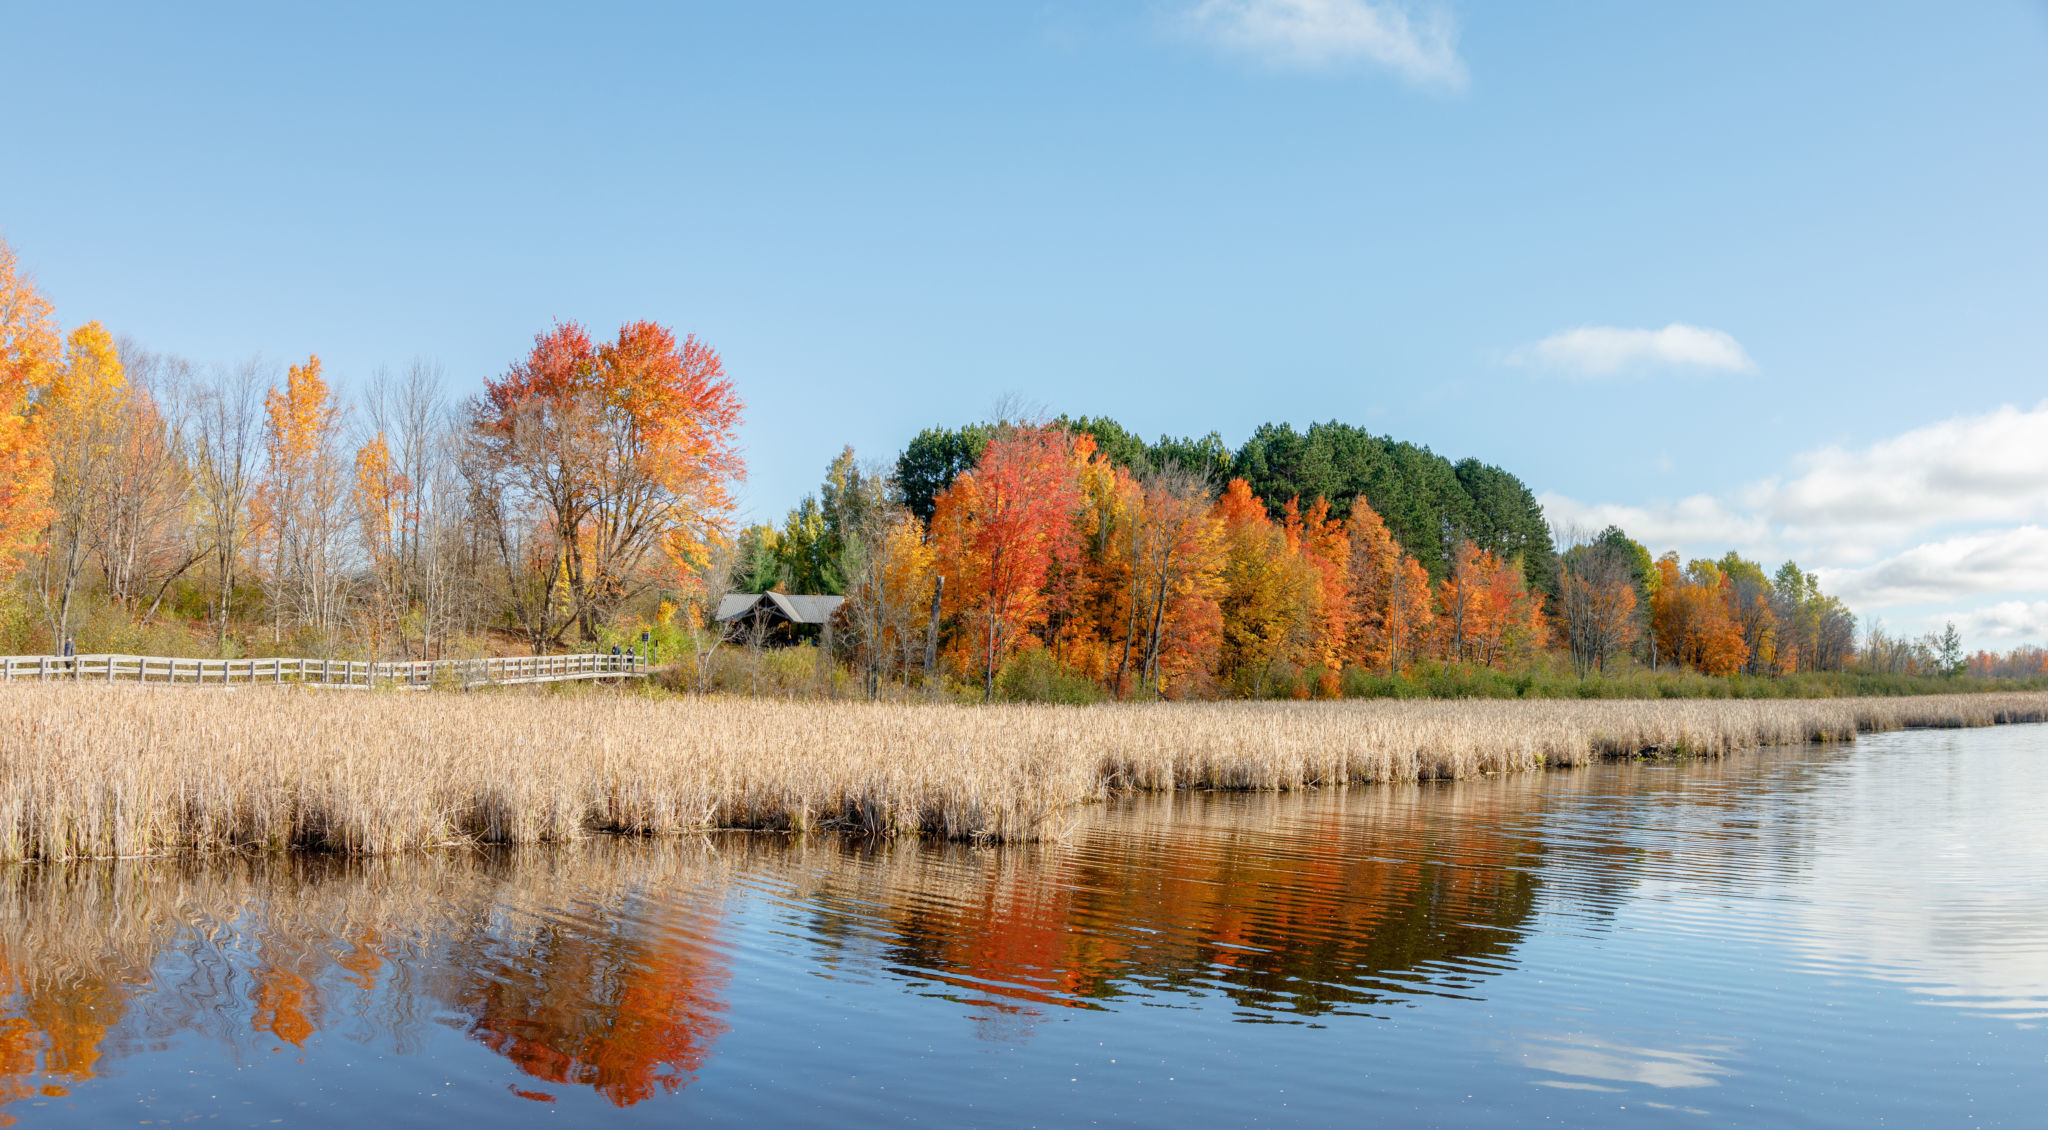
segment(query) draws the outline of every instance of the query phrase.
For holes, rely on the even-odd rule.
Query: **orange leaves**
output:
[[[338,418],[339,408],[330,400],[328,387],[322,376],[320,358],[311,355],[305,365],[289,367],[285,388],[269,390],[265,398],[268,452],[273,473],[294,473],[310,461],[318,445]]]
[[[507,493],[505,522],[536,527],[563,563],[575,621],[593,639],[598,621],[631,594],[645,590],[666,564],[671,576],[699,557],[732,508],[731,485],[745,476],[735,434],[743,409],[715,351],[693,337],[679,343],[667,328],[643,320],[622,326],[615,340],[600,346],[576,323],[562,323],[537,337],[530,353],[487,387],[471,407],[472,424],[492,473]],[[536,645],[554,640],[567,625],[530,608],[519,613]]]
[[[1622,567],[1589,551],[1567,558],[1560,584],[1559,625],[1581,674],[1591,671],[1605,671],[1610,660],[1625,654],[1637,638],[1636,611],[1638,603],[1632,578]]]
[[[50,304],[34,287],[32,280],[20,273],[13,250],[0,241],[0,569],[9,565],[46,521],[49,465],[39,426],[30,409],[31,401],[58,362],[59,347]]]
[[[318,356],[311,356],[305,365],[289,367],[284,388],[271,388],[264,397],[266,470],[252,503],[253,526],[274,538],[296,538],[304,527],[321,523],[327,517],[323,508],[338,491],[332,447],[340,432],[342,408],[331,398]]]
[[[1044,586],[1055,561],[1071,564],[1080,549],[1075,520],[1082,502],[1073,450],[1065,433],[1037,428],[1015,428],[991,440],[976,468],[960,477],[936,499],[931,532],[940,574],[947,576],[947,606],[970,626],[962,659],[983,677],[985,695],[993,693],[995,674],[1021,641],[1022,635],[1045,619],[1046,605]]]
[[[65,416],[98,424],[112,417],[122,405],[126,388],[126,377],[114,342],[102,325],[95,320],[80,327],[67,336],[64,363],[55,369],[39,400],[38,409],[53,416]]]
[[[725,480],[744,476],[732,433],[740,422],[742,406],[725,375],[717,352],[691,335],[678,345],[671,330],[644,320],[621,327],[616,341],[599,349],[600,368],[622,406],[646,434],[649,457],[663,462],[671,489],[679,489],[686,480],[713,479],[721,491]]]
[[[1222,667],[1253,694],[1263,693],[1282,667],[1308,666],[1309,651],[1316,632],[1322,576],[1296,549],[1299,538],[1271,521],[1264,507],[1241,478],[1229,482],[1214,508],[1223,530]]]
[[[1311,565],[1316,580],[1314,630],[1308,645],[1308,664],[1333,673],[1342,669],[1353,628],[1353,609],[1349,594],[1349,561],[1352,547],[1342,524],[1330,517],[1328,500],[1318,497],[1303,514],[1296,499],[1288,502],[1283,515],[1290,548]]]
[[[1445,660],[1501,668],[1528,661],[1548,640],[1548,629],[1541,613],[1541,599],[1526,590],[1523,571],[1515,560],[1504,560],[1467,542],[1459,546],[1439,587],[1439,640]]]
[[[364,545],[368,549],[372,565],[380,570],[389,567],[396,553],[396,547],[413,512],[411,481],[394,466],[383,431],[379,432],[358,450],[354,459],[355,475],[352,498],[363,532]]]
[[[1740,669],[1749,658],[1749,650],[1731,607],[1731,594],[1728,579],[1711,561],[1697,560],[1681,571],[1676,553],[1666,553],[1657,563],[1660,584],[1652,599],[1652,621],[1660,651],[1666,657],[1713,675],[1729,675]]]
[[[521,426],[545,428],[566,443],[605,444],[609,450],[580,451],[587,474],[603,475],[606,457],[624,461],[674,494],[689,495],[696,511],[709,516],[729,509],[728,484],[745,476],[734,433],[743,409],[715,351],[692,336],[678,344],[672,331],[651,321],[622,325],[615,340],[598,347],[582,326],[570,321],[536,337],[533,350],[501,378],[487,382],[477,421],[484,430],[504,435]]]
[[[1380,516],[1363,498],[1356,499],[1346,533],[1350,544],[1348,591],[1354,626],[1346,657],[1366,669],[1398,672],[1402,660],[1422,654],[1433,635],[1434,613],[1428,573],[1414,557],[1404,552]]]

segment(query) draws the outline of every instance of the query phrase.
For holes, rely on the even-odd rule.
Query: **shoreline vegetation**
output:
[[[1761,746],[1852,739],[1861,731],[2048,721],[2048,692],[1774,700],[1390,700],[965,706],[949,704],[569,693],[350,695],[263,688],[218,690],[21,684],[0,689],[0,862],[179,853],[302,850],[379,854],[445,846],[561,842],[597,834],[664,835],[726,829],[921,837],[982,843],[1059,839],[1074,808],[1119,792],[1188,789],[1288,790],[1467,777],[1587,764],[1602,757],[1717,756]]]
[[[1343,421],[1260,424],[1233,447],[1220,433],[1146,440],[1113,419],[1006,405],[983,422],[924,429],[890,460],[841,451],[779,526],[742,520],[742,391],[711,344],[653,321],[625,321],[614,334],[556,321],[495,375],[448,375],[430,359],[345,380],[310,353],[298,364],[194,365],[88,321],[65,332],[32,277],[0,241],[0,654],[135,654],[212,659],[428,660],[559,654],[654,644],[661,659],[690,661],[703,692],[717,651],[744,636],[751,652],[806,642],[830,697],[966,697],[1044,702],[1451,697],[1759,697],[2015,689],[2048,685],[2048,651],[2032,644],[1971,654],[1956,623],[1912,635],[1863,619],[1799,563],[1658,553],[1621,530],[1557,526],[1522,478],[1476,457],[1458,459]],[[728,599],[770,592],[841,599],[827,619],[771,623],[728,609]]]

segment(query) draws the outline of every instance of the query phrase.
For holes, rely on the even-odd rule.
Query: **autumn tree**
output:
[[[678,578],[712,533],[723,528],[732,507],[731,486],[745,474],[735,435],[742,407],[715,351],[692,336],[679,342],[668,328],[646,321],[623,325],[614,340],[599,346],[574,322],[537,336],[530,354],[488,384],[469,410],[475,445],[472,473],[497,533],[500,562],[515,593],[514,610],[536,650],[556,641],[572,622],[590,640],[608,614],[664,577]],[[560,593],[568,615],[553,619],[544,613]]]
[[[355,452],[351,500],[360,528],[360,534],[369,574],[367,614],[378,640],[402,633],[401,623],[406,603],[399,548],[413,519],[412,487],[409,478],[396,469],[384,433],[379,431]]]
[[[919,664],[924,652],[930,602],[934,584],[934,551],[925,541],[923,524],[906,510],[878,504],[859,513],[844,530],[850,546],[846,614],[851,633],[851,642],[869,697],[878,696],[884,677],[908,672]]]
[[[931,532],[939,570],[946,578],[945,603],[961,627],[958,652],[965,668],[982,676],[985,697],[993,697],[997,671],[1047,613],[1044,584],[1055,560],[1072,557],[1078,548],[1074,520],[1081,504],[1068,436],[1047,428],[1012,426],[991,439],[974,469],[957,477],[935,500]]]
[[[61,348],[49,304],[19,267],[15,252],[0,240],[0,571],[8,570],[33,543],[48,521],[49,464],[39,422],[32,408],[35,397],[60,362]]]
[[[713,659],[727,641],[726,627],[718,618],[726,597],[734,591],[744,553],[741,542],[713,530],[691,564],[693,569],[682,585],[691,647],[695,689],[701,694],[710,690]]]
[[[1793,669],[1796,661],[1781,663],[1781,621],[1771,578],[1757,565],[1730,550],[1717,565],[1725,583],[1724,597],[1729,613],[1742,637],[1746,654],[1743,669],[1751,674],[1762,675]]]
[[[1532,659],[1536,651],[1548,643],[1540,595],[1528,590],[1525,571],[1518,562],[1501,558],[1469,542],[1458,546],[1439,588],[1439,626],[1442,654],[1447,661],[1499,668],[1515,667]]]
[[[1556,618],[1564,643],[1579,674],[1604,673],[1616,657],[1628,655],[1638,635],[1636,562],[1631,552],[1608,535],[1620,533],[1612,527],[1595,538],[1574,538],[1560,558],[1560,579]]]
[[[1730,607],[1727,578],[1714,562],[1698,558],[1681,569],[1676,553],[1668,553],[1658,559],[1659,582],[1652,603],[1652,622],[1660,652],[1676,662],[1715,676],[1738,672],[1748,659],[1748,649]]]
[[[37,397],[35,408],[50,461],[50,518],[40,576],[44,602],[54,640],[65,640],[82,572],[89,559],[94,511],[103,497],[120,442],[121,423],[126,410],[126,380],[113,339],[98,322],[90,322],[69,334],[63,359]]]
[[[1219,498],[1214,511],[1221,525],[1223,552],[1220,666],[1242,691],[1257,696],[1266,694],[1283,668],[1301,666],[1314,629],[1320,580],[1313,568],[1289,550],[1287,533],[1270,519],[1262,502],[1253,495],[1244,479],[1232,479]]]
[[[1314,617],[1305,658],[1307,665],[1317,668],[1320,689],[1326,697],[1335,697],[1353,629],[1353,607],[1349,591],[1350,543],[1342,523],[1330,516],[1328,500],[1317,497],[1304,511],[1296,500],[1290,500],[1281,514],[1289,552],[1311,567],[1315,584]]]
[[[1206,667],[1220,614],[1216,601],[1222,590],[1222,521],[1214,512],[1205,477],[1171,467],[1147,473],[1136,492],[1137,507],[1119,531],[1131,578],[1129,607],[1112,687],[1121,691],[1134,669],[1138,686],[1159,695],[1168,667],[1183,680]]]
[[[1772,577],[1773,602],[1780,627],[1777,669],[1781,674],[1798,669],[1829,671],[1842,669],[1855,654],[1854,618],[1839,599],[1822,593],[1817,576],[1802,570],[1795,562],[1786,561]]]
[[[1434,614],[1432,591],[1427,572],[1415,558],[1403,550],[1377,512],[1362,499],[1355,502],[1346,530],[1350,545],[1348,593],[1354,630],[1347,652],[1348,659],[1362,667],[1398,674],[1403,660],[1424,653],[1433,634]]]
[[[317,355],[289,369],[283,387],[274,387],[264,396],[264,466],[251,503],[256,550],[264,572],[274,634],[280,637],[287,623],[325,636],[339,624],[346,574],[342,558],[348,490],[340,446],[344,410],[331,393]]]
[[[172,584],[207,555],[193,516],[194,484],[186,426],[191,406],[190,366],[179,360],[145,351],[126,338],[119,345],[119,359],[127,380],[115,435],[115,444],[89,530],[92,551],[109,599],[122,610],[148,621],[155,616]]]

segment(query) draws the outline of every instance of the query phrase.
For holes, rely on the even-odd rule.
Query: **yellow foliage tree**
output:
[[[347,492],[336,449],[343,413],[332,398],[317,355],[302,366],[290,366],[284,388],[274,388],[265,396],[265,472],[251,505],[251,524],[258,552],[266,565],[274,629],[281,630],[288,616],[298,625],[323,632],[332,626],[337,612],[341,576],[336,553]]]
[[[49,460],[49,522],[41,577],[43,594],[55,639],[60,642],[68,636],[70,614],[90,548],[89,539],[94,507],[105,494],[122,439],[127,384],[125,372],[110,334],[96,321],[81,326],[68,336],[63,363],[52,370],[50,379],[37,397],[35,408]]]
[[[0,240],[0,569],[9,568],[31,545],[48,520],[49,464],[39,425],[30,405],[58,363],[59,345],[50,303],[36,290],[32,280],[20,272],[14,251]]]

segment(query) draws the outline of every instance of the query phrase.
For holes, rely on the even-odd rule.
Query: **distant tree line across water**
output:
[[[1326,696],[1401,692],[1423,677],[1454,694],[1460,672],[1612,679],[1673,670],[1771,681],[1818,672],[2030,678],[2043,673],[2038,650],[1965,657],[1955,633],[1902,640],[1873,625],[1859,640],[1852,614],[1796,564],[1656,556],[1621,530],[1553,531],[1532,492],[1511,472],[1335,422],[1261,425],[1234,449],[1218,435],[1147,440],[1108,417],[1011,418],[923,431],[890,463],[862,465],[848,448],[780,526],[733,527],[741,398],[709,345],[643,320],[600,339],[573,322],[554,325],[471,399],[451,399],[431,363],[377,374],[351,403],[331,387],[321,361],[200,368],[116,337],[95,321],[60,334],[50,306],[0,243],[0,651],[103,650],[176,655],[273,653],[400,658],[605,646],[649,636],[705,665],[725,636],[713,621],[724,594],[775,590],[845,595],[831,654],[870,690],[920,683],[1032,697]]]
[[[1963,656],[1956,633],[1902,641],[1874,629],[1859,650],[1854,615],[1795,562],[1770,570],[1733,552],[1714,560],[1656,556],[1621,530],[1553,531],[1531,490],[1509,471],[1470,458],[1456,463],[1424,448],[1339,422],[1263,425],[1234,450],[1218,434],[1147,442],[1111,418],[1067,417],[1021,423],[1004,420],[924,430],[889,465],[861,467],[850,448],[832,462],[821,489],[794,508],[780,528],[760,525],[742,532],[733,582],[739,589],[845,593],[854,609],[878,609],[864,660],[900,675],[913,670],[934,625],[950,673],[994,695],[1006,681],[1115,696],[1342,695],[1420,670],[1478,669],[1504,673],[1564,667],[1582,679],[1665,670],[1759,679],[1847,671],[1908,677],[1997,671],[2004,677],[2040,676],[2039,656]],[[937,620],[918,615],[944,576]]]

